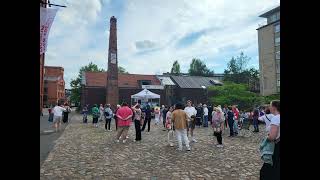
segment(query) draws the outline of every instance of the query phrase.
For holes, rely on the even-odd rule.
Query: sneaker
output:
[[[126,136],[126,139],[130,138],[128,137],[130,136]]]
[[[218,148],[222,148],[224,146],[222,144],[218,144],[217,146]]]
[[[192,142],[197,142],[193,137]]]
[[[123,140],[123,143],[126,143],[126,140]]]
[[[170,143],[169,146],[172,147],[174,146],[173,143]]]
[[[117,143],[121,142],[119,140],[115,140],[116,144]]]
[[[110,132],[113,130],[110,130],[112,129],[108,130]]]
[[[187,151],[191,151],[191,148],[189,147],[187,147]]]

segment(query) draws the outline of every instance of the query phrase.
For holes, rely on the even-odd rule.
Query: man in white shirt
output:
[[[269,132],[270,130],[270,125],[271,121],[274,116],[275,115],[271,114],[270,110],[268,109],[267,108],[264,115],[259,117],[258,120],[264,122],[265,122],[266,126],[266,132]]]
[[[61,126],[61,123],[63,111],[67,111],[66,110],[60,102],[59,101],[58,105],[57,105],[53,108],[52,112],[54,115],[53,121],[56,132],[58,131],[60,126]]]
[[[206,104],[203,105],[204,117],[203,116],[204,120],[203,127],[208,127],[208,109]]]
[[[189,133],[188,133],[190,130],[191,137],[193,142],[197,142],[194,137],[193,130],[194,132],[195,124],[195,117],[197,113],[196,109],[192,106],[190,105],[192,104],[191,100],[188,100],[187,103],[187,107],[185,107],[184,111],[185,111],[188,117],[188,126],[187,137]]]

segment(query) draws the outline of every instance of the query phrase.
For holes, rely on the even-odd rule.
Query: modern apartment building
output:
[[[260,82],[260,91],[261,95],[265,96],[280,93],[280,6],[277,7],[266,12],[258,17],[267,18],[267,24],[261,26],[257,29],[258,33],[259,55]]]

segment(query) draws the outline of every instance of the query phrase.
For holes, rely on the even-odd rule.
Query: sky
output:
[[[251,58],[247,67],[254,67],[258,69],[258,45],[257,28],[262,24],[266,24],[266,19],[257,16],[281,4],[279,0],[190,0],[63,0],[51,0],[51,3],[68,6],[64,8],[60,8],[51,27],[48,42],[45,62],[46,66],[64,66],[64,77],[66,84],[66,88],[70,88],[70,80],[76,78],[81,67],[93,62],[101,68],[107,69],[107,65],[110,17],[114,15],[117,19],[118,65],[124,67],[129,73],[138,74],[161,74],[170,70],[174,61],[178,60],[182,72],[187,72],[192,58],[198,58],[204,61],[209,69],[214,70],[215,73],[222,73],[227,66],[228,61],[242,52]]]

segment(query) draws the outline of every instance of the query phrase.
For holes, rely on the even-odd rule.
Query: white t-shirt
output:
[[[266,123],[266,132],[269,132],[270,130],[270,125],[271,121],[274,116],[273,114],[266,114],[262,116],[257,119]]]
[[[279,114],[275,116],[271,119],[271,124],[274,125],[279,126],[279,129],[278,134],[276,139],[279,139],[280,137],[280,114]]]
[[[59,106],[55,106],[53,110],[54,116],[57,116],[61,117],[64,110],[65,111],[67,110],[64,108]]]
[[[197,112],[195,108],[191,106],[192,107],[187,107],[189,106],[185,107],[184,111],[185,111],[188,117],[191,118],[192,115],[196,116]]]
[[[204,115],[207,116],[208,116],[208,108],[205,107],[204,110]]]

